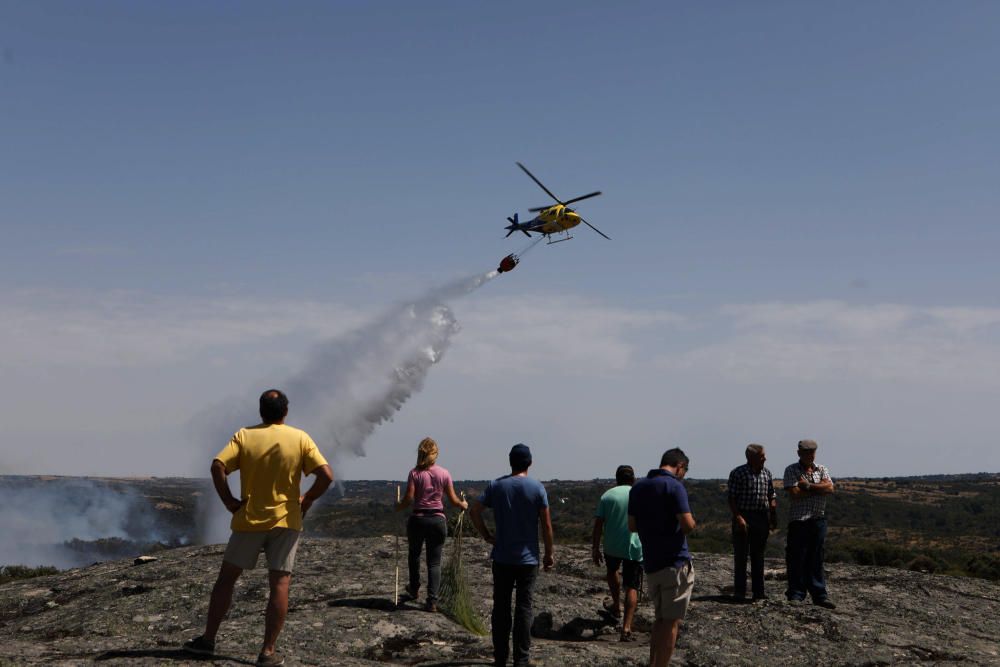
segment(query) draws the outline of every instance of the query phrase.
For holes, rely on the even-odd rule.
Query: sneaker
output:
[[[400,596],[400,602],[416,600],[418,596],[419,591],[419,587],[415,589],[411,589],[409,585],[404,587],[404,592]]]
[[[260,653],[255,664],[259,667],[279,667],[285,663],[284,657],[276,652],[269,654]]]
[[[836,609],[836,604],[827,598],[824,598],[819,600],[815,600],[814,603],[816,605],[828,609]]]
[[[215,642],[207,639],[202,636],[199,636],[184,643],[182,647],[184,651],[195,654],[204,655],[210,655],[214,654],[215,646]]]

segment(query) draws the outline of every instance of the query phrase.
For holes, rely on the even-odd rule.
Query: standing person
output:
[[[482,494],[472,505],[470,516],[481,537],[492,545],[493,605],[491,624],[495,666],[505,666],[510,652],[510,634],[513,626],[513,663],[515,667],[529,666],[530,632],[532,621],[532,596],[539,565],[538,529],[541,524],[545,550],[542,564],[547,572],[554,564],[553,532],[547,495],[544,485],[527,475],[532,459],[531,451],[525,444],[516,444],[509,453],[510,474],[490,482]],[[495,537],[489,532],[482,515],[484,507],[492,509],[496,527]],[[513,623],[511,617],[511,596],[516,587],[516,599]]]
[[[689,459],[681,449],[675,448],[665,452],[661,458],[660,467],[649,471],[646,478],[636,483],[630,491],[628,509],[630,530],[638,533],[642,545],[648,593],[654,604],[655,616],[650,643],[650,666],[665,667],[670,662],[677,639],[680,623],[686,613],[693,589],[694,573],[686,537],[695,527],[695,521],[691,512],[685,487],[681,482],[688,471]]]
[[[632,624],[638,601],[638,590],[641,586],[642,570],[642,546],[638,535],[628,529],[628,509],[629,493],[635,481],[634,469],[630,466],[621,464],[616,471],[616,486],[605,492],[600,499],[595,515],[592,537],[592,557],[595,564],[606,563],[607,580],[611,596],[610,610],[616,618],[622,616],[621,591],[624,585],[624,612],[620,641],[633,641]],[[604,548],[602,557],[601,546],[602,532]]]
[[[397,503],[396,510],[400,511],[413,504],[413,509],[407,523],[409,583],[406,587],[406,593],[410,599],[417,599],[420,586],[420,552],[426,541],[426,552],[428,588],[425,610],[436,613],[441,577],[441,556],[447,532],[447,524],[442,497],[446,494],[451,504],[464,510],[468,508],[468,503],[456,495],[450,473],[444,468],[436,464],[439,452],[438,444],[432,438],[426,437],[418,445],[416,466],[409,472],[405,497]]]
[[[201,654],[214,654],[217,631],[230,606],[235,584],[244,569],[255,569],[260,551],[264,551],[269,571],[270,594],[266,610],[264,642],[256,664],[264,666],[284,665],[284,660],[274,649],[287,615],[289,586],[304,515],[315,501],[326,491],[333,479],[332,470],[308,433],[283,423],[288,411],[288,398],[278,389],[264,391],[259,400],[261,424],[240,429],[212,461],[211,474],[215,488],[222,502],[233,515],[231,525],[232,533],[223,557],[221,569],[211,595],[205,631],[202,635],[183,644],[186,651]],[[226,477],[236,470],[240,471],[241,498],[232,496]],[[317,477],[305,495],[300,495],[299,483],[303,473]]]
[[[747,566],[748,554],[751,567],[752,599],[756,601],[767,599],[764,584],[764,555],[770,530],[777,527],[777,504],[772,475],[764,465],[766,459],[765,448],[758,444],[749,444],[745,451],[747,463],[732,470],[728,479],[728,501],[732,516],[732,536],[734,552],[734,598],[744,600],[746,595]]]
[[[825,516],[826,497],[834,492],[833,481],[826,467],[815,463],[817,444],[814,440],[800,440],[797,449],[799,461],[785,468],[783,484],[790,501],[789,520],[786,545],[787,590],[785,595],[789,601],[803,601],[808,590],[814,604],[833,610],[836,605],[829,599],[824,574],[824,554],[827,523]]]

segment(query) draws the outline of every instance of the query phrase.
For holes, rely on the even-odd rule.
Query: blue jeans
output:
[[[740,512],[747,522],[747,531],[740,530],[734,520],[732,527],[732,536],[734,551],[734,592],[737,597],[745,597],[747,589],[747,561],[749,556],[751,571],[752,594],[755,599],[765,597],[764,576],[764,556],[770,528],[769,510]]]
[[[447,525],[445,517],[438,515],[427,516],[411,515],[407,524],[408,547],[409,587],[414,593],[420,588],[420,557],[422,548],[426,543],[426,560],[428,575],[427,602],[437,602],[441,579],[441,568],[442,552],[447,533]]]
[[[787,588],[786,597],[790,600],[804,600],[807,591],[815,602],[827,599],[827,593],[823,566],[827,525],[826,518],[813,518],[805,520],[789,522],[786,547]]]
[[[538,574],[538,565],[513,565],[493,562],[493,607],[491,619],[495,666],[505,666],[510,652],[509,639],[513,628],[513,646],[514,666],[528,665],[531,637],[533,588]],[[511,597],[516,587],[516,595],[513,622],[511,616]]]

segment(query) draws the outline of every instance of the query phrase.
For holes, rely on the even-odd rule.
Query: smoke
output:
[[[498,274],[491,272],[444,285],[417,299],[397,306],[365,326],[345,336],[326,342],[315,349],[301,371],[288,379],[284,385],[294,408],[294,421],[312,431],[314,436],[333,443],[332,457],[336,460],[344,456],[365,456],[364,443],[379,425],[391,419],[412,395],[420,391],[431,367],[442,359],[454,335],[460,331],[460,326],[446,302],[470,293]]]
[[[274,385],[287,393],[290,400],[290,421],[310,432],[317,441],[332,444],[332,450],[324,445],[323,451],[334,465],[345,457],[364,456],[366,441],[379,425],[392,419],[410,397],[421,390],[430,368],[441,360],[460,326],[447,303],[470,293],[498,275],[497,271],[489,271],[439,286],[412,300],[399,304],[365,325],[347,334],[317,345],[306,357],[301,369],[283,382]],[[241,398],[234,398],[205,411],[193,421],[194,438],[217,443],[219,449],[241,425],[256,423],[257,395],[268,387],[257,387]],[[226,540],[229,517],[213,494],[208,494],[199,508],[200,524],[199,540],[210,543]]]
[[[61,568],[74,567],[109,558],[133,554],[154,543],[179,544],[186,542],[186,537],[164,526],[157,526],[153,508],[136,492],[127,488],[115,488],[103,483],[77,478],[0,477],[0,491],[5,499],[2,527],[5,538],[0,541],[0,564],[49,565]]]
[[[299,371],[277,385],[290,395],[294,423],[312,433],[317,440],[334,444],[332,450],[325,449],[332,462],[351,456],[365,456],[364,443],[379,425],[393,418],[411,396],[420,391],[431,366],[441,361],[460,325],[446,302],[465,296],[498,275],[494,270],[437,287],[417,298],[398,305],[350,334],[318,344],[306,357]],[[63,568],[132,555],[158,543],[172,546],[194,540],[201,543],[223,541],[228,533],[229,516],[211,492],[199,496],[196,527],[164,525],[147,498],[121,484],[74,478],[1,477],[0,491],[7,501],[0,527],[6,539],[0,540],[0,564],[51,565]],[[195,442],[209,444],[214,455],[240,426],[257,422],[257,396],[265,387],[256,387],[196,415],[187,428]],[[194,473],[201,476],[209,470],[202,445]]]

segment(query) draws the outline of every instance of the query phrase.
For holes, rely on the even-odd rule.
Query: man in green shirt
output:
[[[633,467],[621,464],[616,471],[616,485],[603,494],[596,509],[592,539],[592,557],[595,564],[605,563],[611,599],[605,606],[616,618],[622,616],[621,591],[624,585],[624,613],[620,641],[633,641],[632,622],[637,607],[638,593],[642,579],[642,547],[637,533],[631,532],[628,527],[628,512],[629,492],[635,480]],[[602,531],[603,535],[603,556],[601,550]]]

